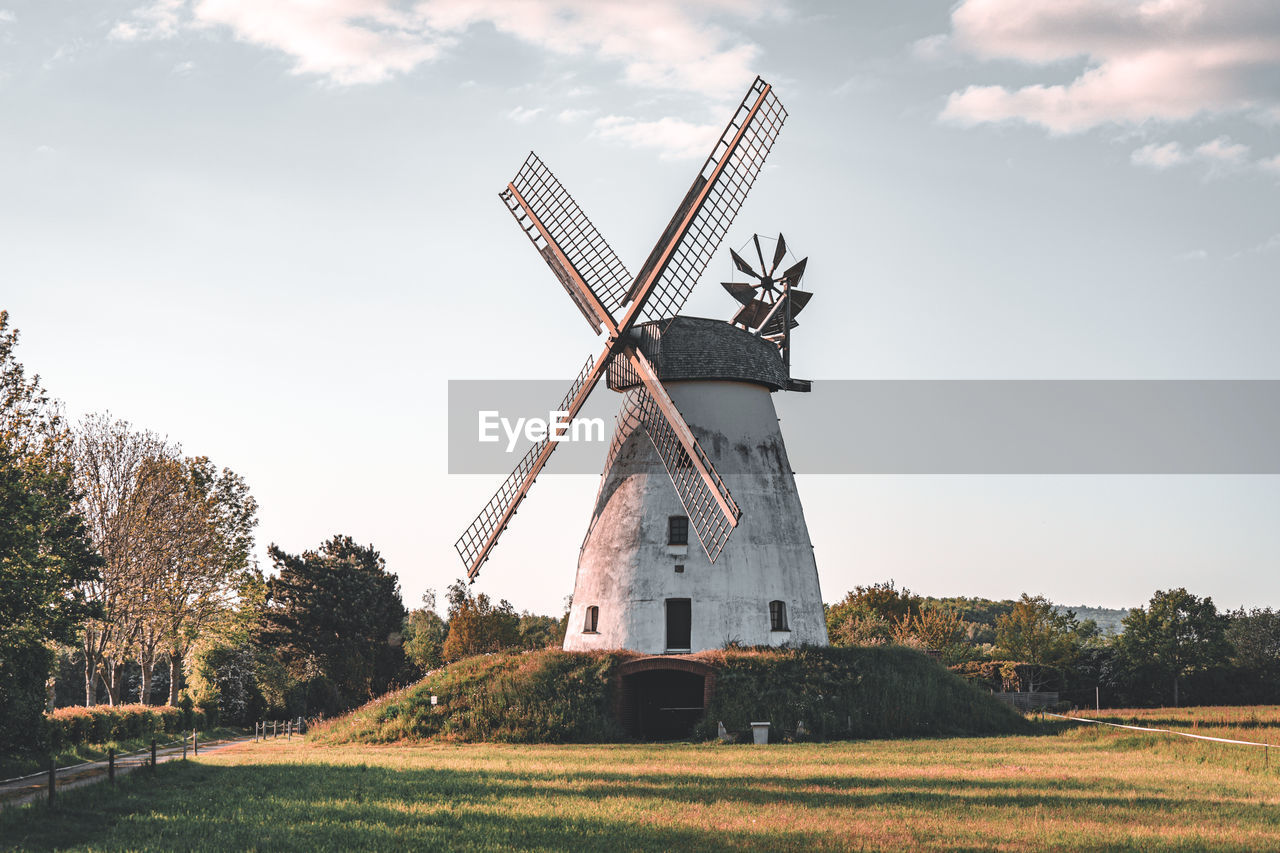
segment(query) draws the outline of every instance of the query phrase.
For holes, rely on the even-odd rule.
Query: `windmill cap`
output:
[[[652,363],[662,381],[716,380],[745,382],[761,385],[773,392],[788,387],[789,376],[775,345],[723,320],[678,315],[669,321],[657,321],[638,325],[634,330],[640,348]],[[613,391],[626,391],[639,383],[631,370],[615,370],[611,365],[608,384]]]

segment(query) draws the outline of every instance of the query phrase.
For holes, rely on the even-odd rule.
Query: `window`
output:
[[[677,546],[687,546],[689,527],[688,518],[684,516],[669,516],[668,539],[668,545]]]
[[[691,600],[687,598],[666,600],[666,647],[668,651],[688,651],[691,647]]]
[[[597,633],[598,619],[598,606],[590,606],[586,608],[585,617],[584,633]]]
[[[788,631],[786,612],[786,606],[784,602],[780,600],[774,600],[769,603],[769,610],[771,626],[771,631]]]
[[[674,569],[675,573],[684,573],[686,567],[682,564],[675,564]]]

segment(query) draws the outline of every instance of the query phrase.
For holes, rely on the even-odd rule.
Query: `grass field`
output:
[[[541,746],[478,744],[327,746],[282,740],[250,745],[129,777],[115,791],[104,786],[68,792],[52,809],[40,806],[0,813],[0,845],[15,849],[296,849],[312,851],[365,849],[722,850],[942,849],[1067,850],[1280,850],[1280,767],[1263,765],[1262,749],[1222,762],[1217,745],[1074,723],[1055,723],[1041,735],[755,746],[710,744]],[[1266,739],[1280,722],[1280,709],[1255,709],[1252,719],[1231,708],[1259,725],[1250,739]],[[1167,710],[1150,718],[1190,723],[1195,714]],[[1109,712],[1126,720],[1140,712]]]

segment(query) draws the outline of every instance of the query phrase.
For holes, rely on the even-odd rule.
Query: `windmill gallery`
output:
[[[739,306],[729,322],[679,314],[738,212],[787,116],[771,86],[757,77],[636,276],[631,275],[561,183],[533,153],[499,195],[594,331],[607,337],[601,353],[589,359],[543,429],[525,430],[533,444],[455,545],[473,581],[538,476],[600,379],[623,397],[580,556],[564,648],[573,651],[625,649],[644,654],[623,672],[624,716],[665,717],[665,732],[699,716],[715,680],[710,667],[682,656],[735,644],[754,646],[826,645],[828,640],[813,550],[771,395],[780,391],[809,391],[810,383],[790,376],[791,333],[811,294],[797,289],[808,259],[784,265],[789,249],[780,234],[767,253],[758,235],[751,238],[760,269],[732,251],[733,265],[747,280],[722,284]],[[494,415],[489,441],[502,431]],[[701,547],[689,548],[691,530]]]

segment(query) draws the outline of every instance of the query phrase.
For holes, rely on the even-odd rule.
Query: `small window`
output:
[[[669,528],[668,545],[677,546],[687,546],[689,527],[688,518],[684,516],[671,516],[669,519]]]
[[[598,621],[598,606],[590,606],[586,608],[585,618],[584,633],[597,633]]]
[[[682,564],[675,564],[674,569],[675,573],[684,573],[686,567]]]
[[[787,625],[786,606],[784,602],[780,600],[774,600],[769,603],[769,608],[771,627],[771,631],[785,631],[789,630]]]

